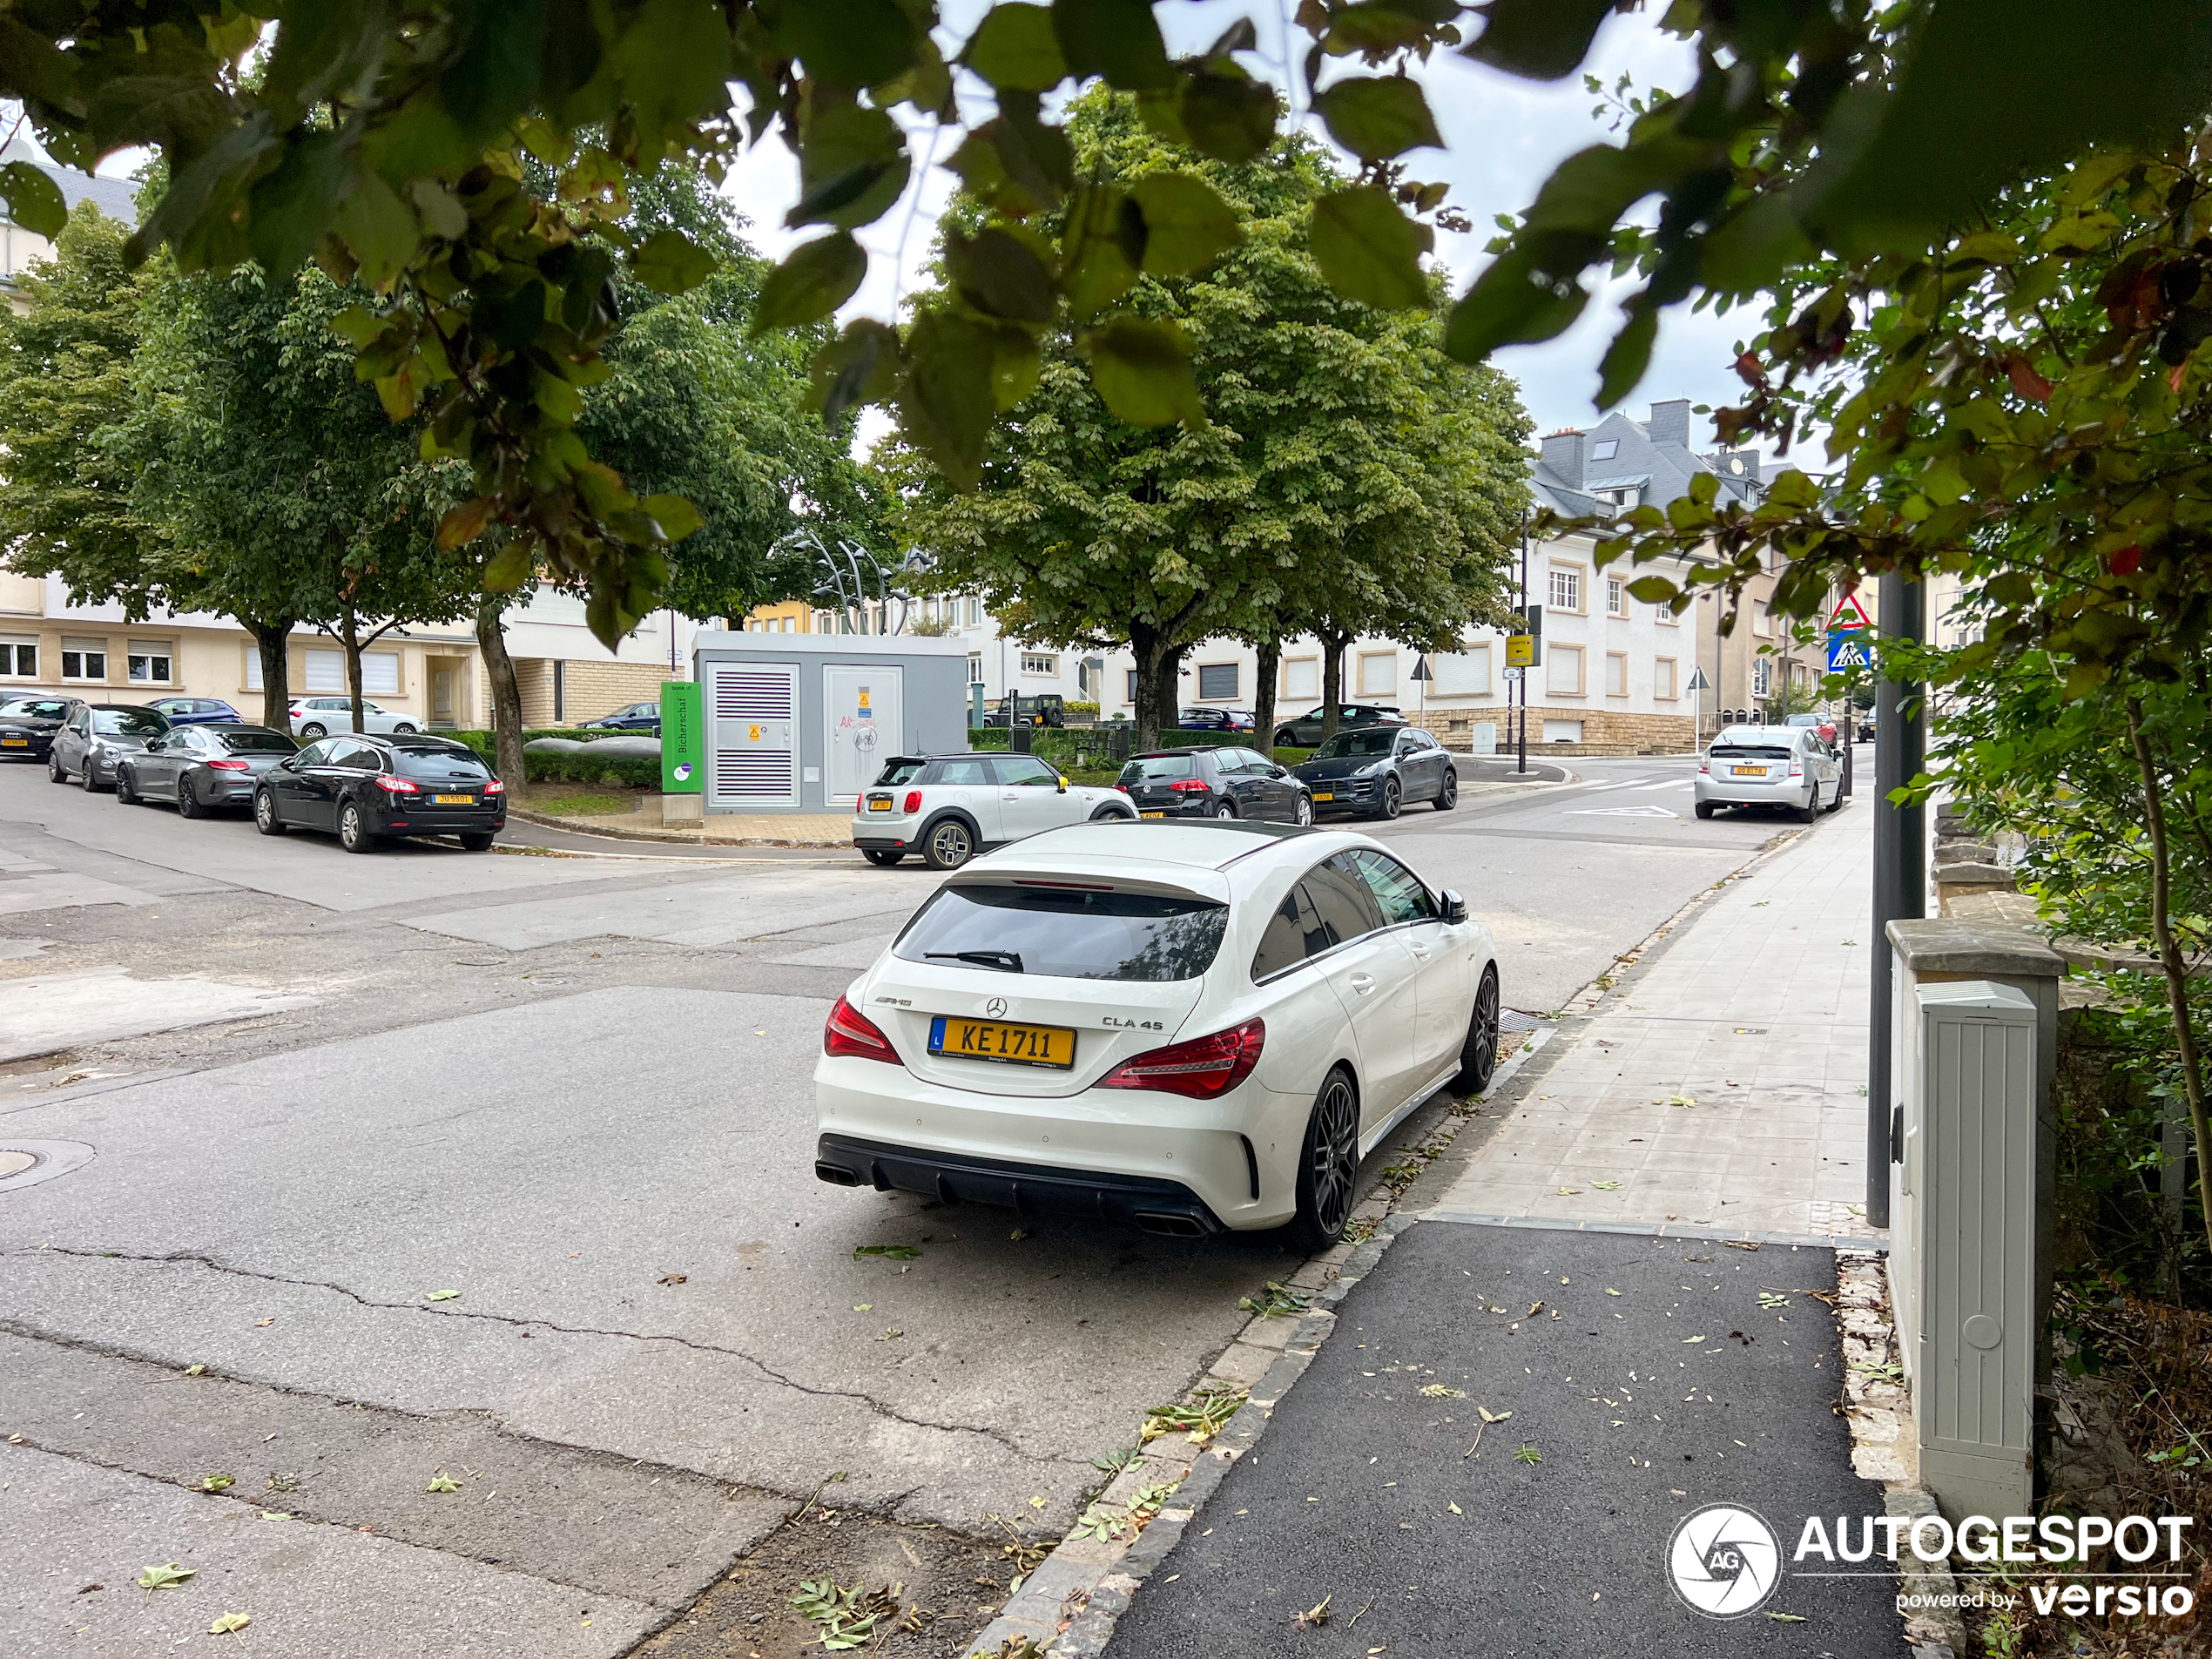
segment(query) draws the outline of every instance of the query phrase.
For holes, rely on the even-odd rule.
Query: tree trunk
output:
[[[1163,732],[1179,726],[1177,685],[1181,661],[1188,647],[1170,644],[1163,632],[1145,624],[1136,623],[1131,625],[1130,644],[1136,671],[1136,691],[1134,739],[1139,750],[1160,747]]]
[[[362,647],[357,614],[349,604],[341,616],[340,639],[344,651],[346,671],[351,702],[351,730],[359,734],[366,730],[366,716],[361,658]]]
[[[287,618],[267,621],[250,621],[246,624],[256,639],[262,678],[262,724],[271,729],[289,733],[288,637],[297,619]]]
[[[2197,1155],[2200,1208],[2208,1243],[2212,1243],[2212,1190],[2206,1184],[2212,1179],[2212,1131],[2209,1131],[2204,1080],[2192,1023],[2188,998],[2188,970],[2174,933],[2170,912],[2170,866],[2162,792],[2142,722],[2141,700],[2131,698],[2128,705],[2129,730],[2141,778],[2152,855],[2152,929],[2175,1023],[2178,1060]]]
[[[1281,651],[1281,638],[1271,633],[1257,644],[1256,686],[1254,691],[1254,746],[1271,757],[1275,726],[1276,691]]]
[[[492,692],[496,771],[509,789],[510,802],[518,797],[526,781],[521,693],[513,664],[505,646],[502,624],[506,597],[487,594],[479,598],[475,630]]]
[[[1322,691],[1324,706],[1320,740],[1324,744],[1338,732],[1340,705],[1343,698],[1342,671],[1344,656],[1352,637],[1351,634],[1321,630],[1315,632],[1324,652]]]

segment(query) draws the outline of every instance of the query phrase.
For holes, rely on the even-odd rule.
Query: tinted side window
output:
[[[1330,948],[1362,937],[1382,926],[1381,914],[1371,892],[1345,855],[1339,854],[1315,867],[1304,878],[1303,886],[1307,901]]]
[[[1420,879],[1394,857],[1363,848],[1350,854],[1375,899],[1387,925],[1433,919],[1439,912]]]
[[[320,741],[308,745],[298,752],[297,759],[298,764],[302,768],[321,765],[327,764],[333,745],[327,741]]]
[[[986,762],[980,759],[961,759],[931,763],[922,780],[927,783],[953,786],[980,786],[988,785],[990,781]]]
[[[1056,787],[1060,775],[1045,763],[1028,756],[1007,756],[994,759],[991,763],[1001,786]]]
[[[381,754],[372,746],[355,742],[341,740],[334,743],[325,764],[357,772],[380,772],[383,769]]]
[[[1329,941],[1301,886],[1294,883],[1269,921],[1251,966],[1251,978],[1258,982],[1297,966],[1311,955],[1328,948]]]
[[[478,754],[461,745],[442,745],[396,748],[391,752],[395,769],[403,776],[445,779],[458,776],[478,779],[489,777],[489,770]]]

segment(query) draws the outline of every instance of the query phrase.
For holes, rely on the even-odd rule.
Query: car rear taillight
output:
[[[1127,782],[1117,779],[1113,786],[1115,790],[1126,795],[1130,792]]]
[[[903,806],[904,813],[909,815],[918,813],[922,804],[922,795],[919,790],[910,790],[905,796]]]
[[[1143,1053],[1123,1063],[1100,1080],[1096,1087],[1147,1089],[1203,1099],[1217,1097],[1234,1089],[1250,1075],[1261,1055],[1264,1039],[1264,1021],[1256,1018],[1227,1030]]]
[[[488,796],[503,794],[507,788],[502,779],[492,779],[482,785],[482,792]]]
[[[885,1034],[873,1023],[851,1006],[846,998],[840,995],[825,1023],[824,1051],[826,1055],[840,1055],[902,1063]]]
[[[412,780],[387,775],[381,775],[375,779],[377,786],[389,793],[397,794],[411,794],[419,792],[418,787]]]
[[[1788,775],[1792,778],[1803,776],[1803,764],[1800,759],[1793,758],[1791,762]]]
[[[205,764],[211,769],[243,772],[250,770],[249,763],[241,759],[211,759]]]
[[[1170,791],[1179,793],[1207,793],[1209,786],[1204,780],[1194,779],[1171,780],[1168,786]]]

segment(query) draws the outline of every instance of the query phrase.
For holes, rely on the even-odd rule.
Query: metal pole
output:
[[[1517,773],[1526,774],[1527,681],[1527,665],[1523,665],[1516,685],[1518,706],[1517,735]],[[1529,540],[1527,518],[1524,514],[1521,550],[1520,594],[1523,631],[1527,631],[1528,621],[1528,577]]]
[[[1871,1226],[1888,1227],[1892,1112],[1892,960],[1885,927],[1893,919],[1919,918],[1924,913],[1926,886],[1924,810],[1892,806],[1889,796],[1921,771],[1925,753],[1924,688],[1884,677],[1877,685],[1875,779],[1868,1107],[1866,1131],[1866,1219]],[[1879,626],[1882,637],[1918,644],[1925,626],[1925,590],[1921,583],[1898,575],[1884,575],[1878,583]]]

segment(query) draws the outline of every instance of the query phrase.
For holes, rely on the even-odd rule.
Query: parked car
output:
[[[140,705],[98,705],[78,701],[52,738],[47,758],[50,780],[57,784],[77,780],[89,792],[112,786],[118,761],[127,752],[143,751],[146,740],[164,736],[172,729],[165,715]]]
[[[1005,696],[986,711],[981,721],[986,727],[1005,727],[1015,724],[1039,726],[1062,727],[1066,725],[1064,698],[1056,692]]]
[[[316,696],[293,699],[287,714],[293,735],[300,739],[311,742],[333,732],[350,732],[353,728],[353,702],[348,696]],[[364,729],[367,733],[382,735],[407,735],[421,732],[421,720],[408,715],[390,711],[365,698],[363,705]]]
[[[1063,827],[987,856],[938,890],[829,1014],[815,1073],[818,1178],[833,1184],[1048,1211],[1185,1236],[1285,1226],[1299,1254],[1333,1245],[1351,1217],[1360,1159],[1438,1089],[1483,1089],[1495,1066],[1501,991],[1493,938],[1454,892],[1435,890],[1390,849],[1343,831],[1290,834],[1251,823]]]
[[[124,754],[118,765],[115,786],[118,801],[125,805],[172,801],[182,817],[200,818],[219,806],[249,806],[260,778],[300,747],[289,735],[264,726],[226,724],[177,727],[161,738],[150,739],[142,752]]]
[[[602,718],[580,723],[581,729],[638,732],[658,736],[661,728],[660,704],[657,700],[634,704]]]
[[[1841,764],[1813,729],[1808,727],[1741,725],[1722,730],[1702,760],[1694,781],[1694,811],[1699,819],[1710,819],[1721,806],[1771,806],[1787,807],[1811,824],[1823,810],[1833,812],[1841,801]]]
[[[1278,725],[1273,740],[1276,746],[1316,747],[1321,740],[1325,705]],[[1355,730],[1379,725],[1402,725],[1409,724],[1396,706],[1359,704],[1339,705],[1339,730]]]
[[[240,724],[244,718],[235,708],[221,699],[185,697],[171,697],[153,699],[146,705],[161,712],[168,718],[172,726],[208,724]]]
[[[1290,771],[1251,749],[1219,746],[1168,749],[1134,755],[1125,765],[1116,784],[1144,819],[1202,818],[1244,819],[1306,825],[1312,823],[1313,806],[1306,786]]]
[[[0,758],[40,760],[47,755],[54,737],[78,701],[73,698],[19,698],[0,703]]]
[[[293,828],[335,832],[342,846],[350,853],[369,853],[386,837],[456,835],[464,848],[486,852],[506,821],[505,787],[473,751],[456,742],[427,736],[387,737],[347,734],[312,743],[262,773],[253,797],[256,825],[263,834],[278,835]]]
[[[1293,772],[1307,786],[1316,813],[1350,812],[1394,819],[1404,805],[1425,801],[1441,812],[1455,806],[1459,784],[1453,758],[1427,732],[1413,727],[1382,725],[1339,732]]]
[[[1833,721],[1826,716],[1817,712],[1802,712],[1788,715],[1783,724],[1793,727],[1808,727],[1817,731],[1824,743],[1832,746],[1836,740],[1837,728]]]
[[[1255,716],[1249,711],[1191,706],[1182,711],[1178,724],[1181,730],[1251,732],[1255,728]]]
[[[956,869],[988,846],[1089,819],[1135,819],[1136,810],[1119,790],[1070,785],[1049,763],[1030,755],[964,753],[934,757],[894,757],[886,763],[873,786],[860,793],[853,821],[853,843],[873,865],[894,867],[909,853],[918,853],[934,869]]]
[[[1876,725],[1872,713],[1869,711],[1861,716],[1858,730],[1858,740],[1862,743],[1874,742],[1876,738]]]

